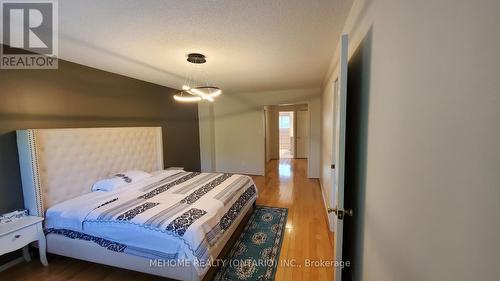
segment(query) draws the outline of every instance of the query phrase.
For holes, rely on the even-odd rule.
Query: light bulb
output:
[[[174,95],[174,99],[177,101],[184,102],[197,102],[202,100],[202,98],[197,96],[184,96]]]

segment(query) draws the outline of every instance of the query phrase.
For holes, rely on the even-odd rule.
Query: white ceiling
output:
[[[175,88],[180,88],[190,65],[186,60],[186,55],[191,52],[201,52],[207,56],[207,62],[203,67],[211,82],[226,91],[239,92],[314,87],[320,86],[326,73],[340,35],[344,22],[353,0],[179,0],[175,1],[85,0],[59,0],[59,55],[62,59]]]

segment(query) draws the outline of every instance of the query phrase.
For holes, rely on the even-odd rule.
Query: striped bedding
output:
[[[257,190],[251,178],[243,175],[178,171],[165,171],[153,177],[113,192],[93,192],[51,207],[46,214],[46,232],[78,239],[86,239],[115,250],[150,258],[188,259],[192,261],[201,276],[208,269],[207,262],[211,260],[210,250],[217,242],[225,230],[229,228],[244,209],[256,200]]]

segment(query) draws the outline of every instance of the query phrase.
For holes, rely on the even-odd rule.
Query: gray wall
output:
[[[359,208],[354,211],[359,225],[358,257],[354,280],[414,281],[421,280],[498,280],[500,275],[500,168],[500,55],[500,1],[494,0],[469,1],[465,0],[414,1],[406,0],[358,0],[354,4],[344,30],[350,37],[349,51],[352,56],[361,47],[362,57],[350,57],[363,74],[357,91],[362,93],[359,124],[362,130],[359,135],[358,146],[356,183],[362,191],[358,196]],[[336,69],[325,88],[324,95],[331,95]]]
[[[169,88],[64,61],[59,61],[59,70],[0,70],[0,213],[23,207],[15,134],[16,129],[39,128],[136,126],[159,126],[163,127],[165,166],[182,166],[189,170],[200,170],[198,113],[196,104],[182,104],[173,101],[172,95],[176,90]]]

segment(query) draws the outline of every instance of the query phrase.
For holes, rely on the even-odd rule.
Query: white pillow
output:
[[[111,177],[97,181],[92,187],[92,191],[112,191],[125,186],[138,182],[143,179],[151,177],[152,175],[143,171],[135,170],[127,171],[120,173],[118,173]]]

